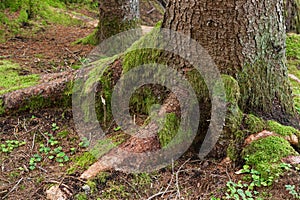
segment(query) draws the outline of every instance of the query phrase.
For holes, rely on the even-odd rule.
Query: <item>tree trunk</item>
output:
[[[300,1],[298,0],[285,0],[285,8],[286,24],[286,28],[287,32],[294,32],[298,34],[300,33]]]
[[[222,74],[227,74],[235,78],[238,82],[240,88],[241,94],[239,105],[243,112],[248,113],[253,113],[263,117],[275,119],[285,124],[293,124],[295,115],[291,91],[288,80],[287,68],[285,64],[285,32],[283,12],[283,2],[279,0],[274,1],[266,0],[261,1],[241,0],[218,0],[214,1],[200,0],[178,1],[169,1],[166,10],[162,27],[181,32],[198,41],[208,52],[215,62]]]
[[[99,0],[99,10],[100,12],[98,28],[96,35],[96,39],[100,42],[112,36],[124,31],[135,28],[137,27],[139,20],[139,1],[137,0]]]

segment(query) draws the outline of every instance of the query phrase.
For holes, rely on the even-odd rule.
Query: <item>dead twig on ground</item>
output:
[[[8,197],[9,193],[10,194],[16,189],[23,179],[23,177],[20,179],[19,180],[9,192],[3,197],[1,198],[4,199],[7,197]]]

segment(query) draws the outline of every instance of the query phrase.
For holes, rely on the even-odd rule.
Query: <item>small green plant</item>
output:
[[[213,196],[209,199],[212,200],[221,200],[221,199]]]
[[[298,193],[295,189],[295,185],[285,185],[286,190],[290,192],[288,193],[291,194],[294,198],[299,199],[300,199],[300,193]]]
[[[11,153],[14,149],[24,145],[27,143],[24,141],[21,142],[16,140],[7,140],[6,139],[5,144],[1,144],[0,147],[0,152],[7,153]]]
[[[282,163],[279,165],[282,169],[286,170],[290,170],[292,167],[293,166],[287,163]]]
[[[51,148],[44,145],[45,144],[40,144],[39,152],[41,153],[45,153],[47,155],[51,150]]]
[[[36,167],[36,165],[37,163],[42,161],[42,157],[38,154],[34,154],[33,157],[30,158],[29,164],[29,168],[30,170],[34,170]]]
[[[88,139],[85,137],[84,136],[81,140],[81,143],[80,141],[79,146],[83,148],[87,148],[89,145],[90,144]]]
[[[261,176],[260,172],[254,169],[251,169],[249,165],[244,165],[242,169],[235,173],[238,174],[247,174],[250,176],[245,176],[247,180],[246,182],[239,181],[238,183],[232,182],[233,181],[228,181],[226,185],[227,187],[226,199],[234,199],[238,200],[240,199],[247,200],[251,200],[258,199],[257,195],[260,193],[254,189],[258,188],[256,187],[264,187],[269,186],[272,184],[274,177],[271,176],[266,179]]]
[[[60,163],[66,162],[69,161],[69,157],[63,152],[61,152],[57,154],[56,157],[56,161]]]
[[[226,193],[226,199],[230,199],[241,200],[239,199],[248,200],[254,200],[253,195],[253,194],[255,195],[259,193],[255,191],[251,191],[248,187],[250,186],[248,184],[244,183],[244,184],[240,181],[237,183],[230,181],[228,181],[226,185],[228,189],[227,190],[228,193]]]
[[[59,127],[56,123],[52,123],[52,130],[55,131],[59,129]]]
[[[121,127],[119,126],[115,128],[114,127],[114,131],[118,131],[121,130]]]
[[[48,135],[49,139],[48,138],[48,143],[52,146],[54,146],[58,144],[59,143],[53,135],[47,132],[44,134]]]
[[[75,154],[76,150],[76,148],[72,147],[71,149],[70,147],[70,152],[71,154]]]
[[[64,130],[62,131],[58,133],[57,132],[57,136],[61,137],[62,138],[68,137],[66,136],[70,133],[66,130]]]
[[[55,158],[55,161],[59,163],[69,162],[67,161],[69,161],[69,157],[67,156],[65,152],[63,152],[63,148],[60,146],[56,148],[50,152],[51,155],[47,157],[52,160],[53,159]]]

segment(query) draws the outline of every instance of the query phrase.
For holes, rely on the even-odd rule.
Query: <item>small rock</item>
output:
[[[58,185],[54,185],[56,186],[52,186],[51,188],[46,191],[47,197],[48,200],[67,200],[67,198],[66,194],[61,191]]]
[[[282,158],[282,161],[289,164],[299,164],[300,162],[300,156],[287,156],[289,157]]]
[[[86,194],[90,193],[91,188],[90,187],[89,185],[85,185],[83,186],[82,187],[82,188],[85,192]]]

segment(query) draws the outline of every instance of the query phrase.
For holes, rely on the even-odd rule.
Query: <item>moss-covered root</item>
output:
[[[267,122],[267,128],[268,130],[281,135],[284,136],[290,136],[294,134],[295,135],[298,137],[300,137],[300,131],[290,126],[281,125],[281,124],[275,121],[271,120],[270,120],[268,121]]]
[[[69,107],[71,104],[71,97],[73,85],[73,80],[75,73],[73,72],[62,73],[54,74],[50,77],[53,77],[53,80],[48,77],[47,81],[41,80],[39,84],[31,87],[28,87],[8,93],[4,94],[0,102],[0,114],[23,111],[26,110],[34,110],[38,109],[52,106]]]
[[[253,142],[243,149],[242,156],[246,163],[246,164],[251,166],[258,171],[259,171],[262,177],[267,180],[274,179],[284,171],[280,166],[282,162],[281,159],[290,155],[299,155],[288,142],[284,138],[276,136],[271,136]]]

